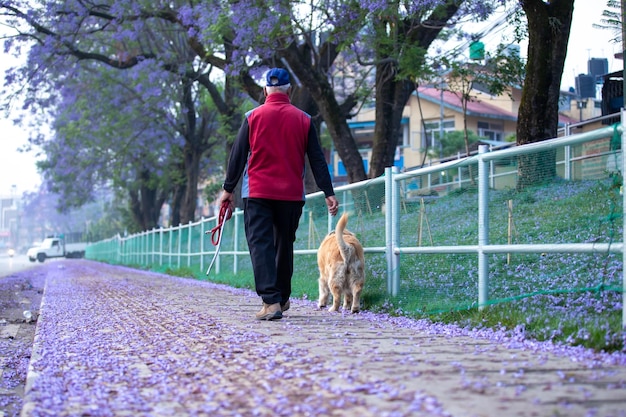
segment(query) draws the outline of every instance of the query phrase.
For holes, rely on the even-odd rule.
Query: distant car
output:
[[[10,248],[7,253],[8,253],[8,255],[9,257],[13,257],[15,254],[15,250],[11,248]]]
[[[66,244],[62,238],[46,238],[40,245],[30,248],[27,252],[27,256],[30,261],[33,262],[37,261],[42,262],[49,258],[65,257],[68,258],[80,258],[84,257],[85,250],[87,243],[80,243]]]

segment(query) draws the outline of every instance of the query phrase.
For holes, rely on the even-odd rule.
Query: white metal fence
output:
[[[622,123],[590,132],[571,135],[527,145],[492,151],[486,146],[481,146],[478,155],[398,174],[395,168],[388,168],[382,177],[360,183],[337,187],[336,192],[343,209],[369,213],[367,228],[351,219],[351,227],[370,231],[362,236],[366,254],[383,255],[386,266],[387,289],[390,295],[397,296],[401,283],[401,255],[446,254],[464,254],[477,257],[477,305],[480,309],[488,303],[490,254],[535,253],[610,253],[624,255],[623,241],[554,243],[491,244],[489,236],[490,191],[514,186],[517,174],[514,160],[520,156],[551,150],[557,155],[557,173],[562,179],[571,180],[605,175],[610,166],[618,172],[626,172],[620,150],[610,149],[605,144],[618,134],[622,150],[626,144],[623,112]],[[86,254],[88,258],[133,265],[168,265],[174,267],[198,267],[203,271],[215,253],[215,248],[205,234],[216,226],[217,218],[213,217],[185,225],[151,230],[125,237],[119,236],[90,245]],[[441,196],[470,184],[477,186],[477,213],[470,213],[478,227],[478,237],[472,244],[409,245],[401,219],[402,210],[407,211],[407,204],[423,207],[431,192]],[[316,253],[321,228],[323,236],[332,229],[334,220],[326,213],[323,196],[321,192],[308,195],[300,229],[308,239],[299,239],[295,251],[296,256],[310,256]],[[238,210],[233,215],[223,236],[224,241],[213,271],[219,274],[225,267],[235,275],[243,269],[250,271],[248,250],[243,231],[242,212]],[[602,149],[586,153],[580,151],[580,145],[603,142]],[[626,291],[622,291],[622,322],[626,328]],[[621,230],[624,231],[624,201],[622,200]],[[626,281],[622,274],[622,289],[626,290]]]

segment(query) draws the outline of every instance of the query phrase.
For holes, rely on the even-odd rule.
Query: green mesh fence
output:
[[[479,219],[479,164],[477,156],[400,174],[401,180],[393,181],[398,204],[397,215],[389,213],[385,177],[335,189],[343,211],[350,212],[348,228],[358,236],[366,251],[366,285],[362,298],[365,309],[415,316],[445,317],[451,315],[457,320],[465,321],[464,311],[479,315],[484,307],[503,324],[523,325],[530,329],[541,321],[535,336],[551,339],[563,334],[570,342],[593,338],[594,328],[605,327],[603,335],[607,346],[620,345],[623,274],[622,244],[623,240],[623,197],[621,193],[621,154],[616,143],[617,129],[605,128],[582,143],[564,146],[546,146],[522,155],[514,155],[508,150],[490,152],[486,230],[489,245],[510,246],[511,250],[487,253],[487,299],[479,306],[479,258],[476,250],[480,236]],[[216,224],[215,218],[170,229],[158,229],[125,238],[118,237],[89,246],[86,253],[88,258],[161,270],[183,268],[202,278],[215,252],[209,232]],[[329,219],[322,194],[308,195],[297,235],[293,285],[293,296],[314,299],[318,296],[316,250],[324,236],[334,227],[337,218]],[[208,279],[253,289],[253,277],[244,234],[242,212],[237,212],[225,226],[220,253]],[[398,230],[399,264],[392,270],[387,249],[390,223],[386,214],[390,214]],[[396,295],[391,295],[390,275],[399,273],[399,282]],[[519,250],[520,245],[555,245],[544,250]],[[567,249],[562,245],[587,245]],[[408,247],[413,253],[402,253]]]
[[[621,243],[623,239],[621,176],[616,168],[621,164],[621,155],[610,149],[611,135],[604,138],[575,146],[557,148],[548,152],[542,150],[519,157],[494,158],[489,166],[488,241],[489,245],[531,245],[604,244],[603,249],[589,249],[587,253],[568,253],[566,249],[548,248],[556,253],[515,253],[513,247],[510,253],[488,254],[488,305],[531,298],[554,301],[551,297],[560,293],[569,309],[589,302],[588,297],[608,297],[607,305],[614,309],[621,304],[622,278]],[[438,178],[419,176],[406,181],[406,189],[422,190],[421,184],[427,183],[431,186],[422,192],[402,193],[400,218],[401,228],[400,246],[434,247],[438,246],[467,247],[479,241],[477,166],[469,165],[440,172]],[[403,254],[400,264],[400,287],[393,308],[401,312],[439,313],[466,310],[478,306],[478,259],[476,254],[455,253],[439,254]],[[520,186],[521,175],[526,175],[525,184]],[[520,173],[520,165],[528,170]]]

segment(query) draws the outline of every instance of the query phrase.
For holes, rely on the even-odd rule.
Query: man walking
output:
[[[255,317],[260,320],[276,320],[282,318],[282,312],[288,310],[293,270],[293,246],[305,199],[304,179],[305,155],[308,159],[316,184],[324,192],[329,213],[336,216],[339,207],[317,133],[309,115],[291,104],[289,96],[291,91],[289,72],[280,68],[273,68],[266,73],[265,103],[246,113],[230,153],[221,202],[227,201],[234,211],[234,190],[243,173],[242,191],[245,231],[251,257],[257,294],[262,298],[263,305]]]

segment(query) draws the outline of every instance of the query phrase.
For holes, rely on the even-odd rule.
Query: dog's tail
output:
[[[354,248],[350,245],[346,243],[343,237],[344,231],[346,227],[348,220],[348,213],[343,213],[336,226],[335,230],[335,234],[341,256],[344,261],[345,262],[349,261],[354,255]]]

